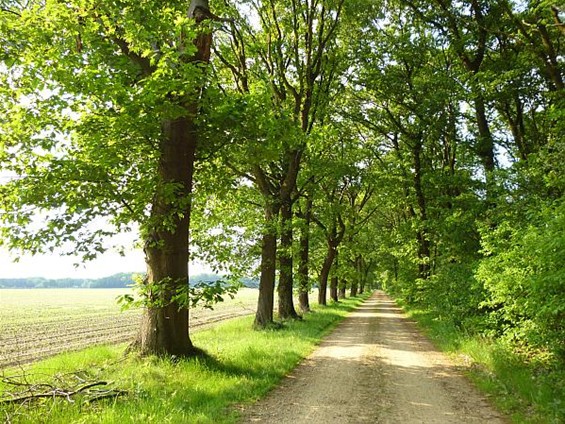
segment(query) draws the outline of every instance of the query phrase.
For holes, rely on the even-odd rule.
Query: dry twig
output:
[[[50,398],[63,398],[70,402],[74,402],[73,397],[80,395],[83,400],[90,402],[106,398],[120,396],[127,393],[126,391],[113,388],[109,388],[105,390],[92,389],[101,386],[107,386],[111,383],[104,381],[87,381],[77,373],[54,376],[55,383],[45,383],[47,382],[34,383],[30,382],[27,374],[25,374],[14,376],[3,376],[2,383],[9,388],[16,388],[20,390],[12,392],[6,391],[0,395],[0,404],[21,404],[35,400]]]

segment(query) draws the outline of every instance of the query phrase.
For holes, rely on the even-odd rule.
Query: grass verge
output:
[[[511,346],[498,340],[485,338],[478,335],[466,334],[449,321],[438,319],[433,312],[415,308],[399,302],[408,315],[418,323],[420,327],[438,348],[450,354],[457,364],[462,365],[466,374],[475,384],[500,410],[509,416],[514,423],[555,424],[565,422],[565,373],[564,364],[546,361],[542,358],[528,357],[516,353]]]
[[[94,347],[78,352],[63,354],[34,364],[24,369],[14,369],[1,372],[5,380],[13,378],[30,383],[45,384],[35,388],[47,390],[70,380],[105,382],[104,388],[114,388],[126,392],[121,396],[92,401],[92,396],[77,396],[70,400],[63,397],[37,399],[23,404],[0,404],[0,415],[6,422],[15,423],[235,423],[239,415],[237,406],[251,403],[264,395],[303,358],[311,352],[323,337],[362,301],[364,297],[356,297],[323,308],[317,307],[301,321],[287,322],[280,330],[255,331],[251,329],[253,317],[238,318],[192,335],[193,343],[207,352],[210,357],[172,361],[154,357],[141,359],[123,356],[124,345]],[[0,382],[0,399],[15,387]]]

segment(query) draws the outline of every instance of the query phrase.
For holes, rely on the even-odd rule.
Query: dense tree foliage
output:
[[[148,261],[147,295],[149,328],[174,315],[183,323],[172,331],[174,341],[156,340],[147,351],[190,352],[186,309],[180,301],[186,283],[188,254],[232,275],[256,274],[261,282],[255,327],[273,325],[276,286],[280,320],[297,318],[292,292],[298,292],[300,311],[309,311],[309,293],[316,286],[320,305],[379,285],[412,303],[426,307],[466,331],[504,338],[517,347],[565,360],[565,256],[565,101],[563,82],[564,12],[550,2],[415,0],[365,1],[321,0],[252,0],[213,3],[185,2],[2,2],[0,157],[5,178],[1,187],[2,244],[34,252],[59,249],[82,253],[87,260],[105,249],[104,236],[139,226]]]
[[[562,164],[564,134],[563,65],[562,59],[563,27],[558,13],[553,13],[549,3],[534,2],[521,9],[505,1],[471,2],[466,6],[445,1],[429,2],[400,1],[385,13],[386,18],[366,30],[367,37],[359,42],[359,79],[355,88],[358,103],[350,107],[349,114],[376,144],[383,171],[395,186],[383,191],[386,200],[372,225],[385,232],[376,239],[378,277],[384,285],[407,300],[436,310],[438,315],[468,331],[505,337],[512,342],[563,359],[563,298],[558,293],[563,290],[563,225],[558,223],[562,212],[564,170]]]
[[[2,71],[2,167],[14,177],[2,186],[3,240],[9,247],[37,251],[60,248],[82,253],[86,260],[105,250],[103,237],[138,224],[147,264],[147,275],[142,286],[147,306],[140,333],[139,345],[144,353],[190,354],[193,349],[188,333],[188,303],[184,294],[188,285],[188,245],[194,165],[199,135],[197,122],[210,52],[211,32],[208,2],[196,0],[189,5],[182,2],[84,2],[32,1],[25,4],[7,1],[2,11],[3,64]],[[88,226],[94,219],[99,224]]]

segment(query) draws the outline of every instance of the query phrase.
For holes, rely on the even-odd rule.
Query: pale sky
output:
[[[100,278],[123,272],[145,272],[145,264],[142,250],[130,251],[123,257],[116,253],[106,253],[95,260],[75,267],[75,263],[80,262],[80,258],[65,256],[59,256],[57,254],[29,256],[22,256],[18,263],[13,262],[14,255],[0,248],[0,278],[21,278],[42,277],[51,279],[62,278]]]
[[[41,277],[51,279],[66,278],[93,279],[100,278],[123,272],[132,272],[141,273],[145,272],[145,265],[143,253],[141,249],[130,251],[123,257],[116,253],[106,253],[95,260],[75,267],[75,263],[80,262],[80,258],[66,256],[50,255],[22,256],[18,264],[12,261],[14,256],[0,247],[0,278],[26,278]],[[190,263],[190,275],[211,272],[210,268],[200,263]]]
[[[95,260],[83,263],[80,257],[62,256],[56,253],[32,256],[20,254],[20,262],[13,262],[19,254],[10,252],[0,246],[0,278],[28,278],[41,277],[49,279],[69,278],[88,279],[95,279],[109,276],[119,273],[143,273],[146,269],[143,250],[131,248],[125,251],[125,257],[114,251],[109,251],[100,256]],[[135,246],[136,230],[128,233],[115,234],[112,239],[113,243],[107,245],[130,246]],[[212,272],[211,268],[201,263],[196,262],[189,265],[190,275]],[[7,177],[7,172],[0,170],[0,180]],[[99,221],[93,221],[91,226],[96,227],[104,224]]]

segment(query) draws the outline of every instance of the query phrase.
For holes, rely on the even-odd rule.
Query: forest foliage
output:
[[[186,2],[3,1],[0,25],[0,161],[2,165],[0,243],[14,249],[78,253],[89,259],[111,247],[111,234],[140,228],[140,244],[164,253],[169,247],[166,235],[175,233],[181,220],[190,217],[190,257],[208,262],[217,270],[235,275],[258,275],[260,295],[255,326],[264,327],[272,324],[276,277],[281,318],[296,318],[293,290],[300,294],[299,310],[308,311],[308,293],[317,286],[320,303],[348,295],[380,286],[411,303],[428,308],[464,331],[503,339],[518,350],[562,363],[565,359],[565,181],[564,10],[550,1],[473,0],[469,2],[404,0],[376,1],[315,0],[191,2],[207,6],[206,20],[194,24]],[[172,124],[183,118],[197,137],[193,182],[162,173]],[[193,59],[201,34],[213,34],[210,61]],[[176,290],[174,286],[157,287],[168,278],[146,281],[148,295]]]

